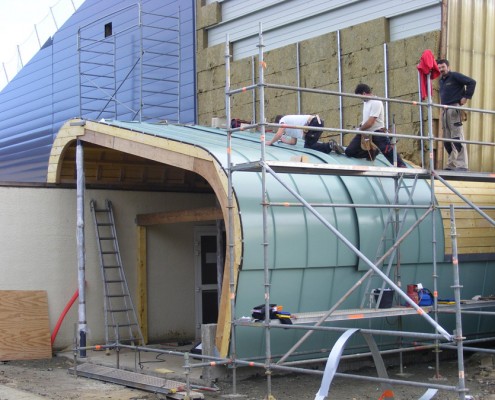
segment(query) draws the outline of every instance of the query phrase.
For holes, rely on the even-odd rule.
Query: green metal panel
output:
[[[285,311],[294,312],[323,311],[330,309],[363,274],[352,267],[329,268],[281,269],[272,270],[270,275],[271,291],[270,303],[283,305]],[[495,278],[495,262],[479,262],[459,263],[460,278],[464,285],[462,289],[462,299],[469,299],[478,294],[485,296],[493,294]],[[263,280],[263,270],[242,270],[240,274],[236,300],[236,317],[249,316],[252,307],[264,303]],[[260,328],[246,327],[236,327],[237,355],[241,357],[263,356],[264,352],[264,336]],[[409,264],[401,268],[402,282],[403,287],[411,283],[421,283],[433,291],[432,264]],[[272,354],[284,354],[303,333],[298,331],[271,329]],[[463,318],[463,333],[471,336],[493,331],[493,316],[469,316]],[[444,262],[437,264],[439,298],[453,298],[453,264]],[[389,317],[381,320],[354,320],[347,322],[332,323],[332,326],[344,326],[348,327],[399,330],[398,317]],[[319,333],[313,335],[298,351],[316,351],[323,348],[331,348],[338,335],[334,333]],[[402,317],[402,329],[406,331],[433,332],[433,328],[417,315]],[[364,296],[364,288],[360,287],[339,309],[355,308]],[[451,331],[455,326],[454,315],[440,314],[439,322]],[[363,342],[357,341],[351,345],[350,351],[362,351]],[[392,338],[382,338],[380,344],[385,347],[394,345]],[[480,277],[485,277],[485,287],[481,293],[479,288]],[[393,304],[404,304],[397,295]],[[474,275],[478,279],[468,279]]]
[[[268,259],[270,268],[304,268],[353,265],[363,270],[363,263],[319,221],[307,209],[300,207],[270,207],[267,224]],[[392,178],[283,174],[280,178],[308,202],[343,204],[390,204],[394,195],[394,182]],[[261,174],[249,172],[234,172],[233,177],[233,187],[238,201],[243,233],[243,269],[263,269],[263,235]],[[389,210],[381,208],[336,208],[328,207],[317,209],[330,223],[371,260],[375,259],[380,239],[384,230],[392,231],[386,223]],[[211,153],[223,167],[227,169],[227,135],[225,130],[195,126],[182,126],[110,121],[109,124],[200,147]],[[438,250],[444,248],[443,228],[440,213],[436,212],[433,216],[426,219],[406,240],[401,248],[401,264],[431,262],[433,254],[431,242],[433,238],[431,226],[434,217],[436,221],[436,241]],[[369,161],[349,158],[342,155],[328,154],[306,149],[299,142],[296,146],[279,145],[266,148],[266,160],[288,161],[294,156],[304,154],[310,163],[327,163],[349,165],[363,164],[370,165]],[[250,133],[235,133],[232,139],[232,160],[234,164],[260,160],[259,134]],[[268,175],[266,183],[268,199],[273,202],[292,202],[296,199],[272,177]],[[412,204],[428,205],[431,201],[430,189],[426,181],[418,181]],[[410,210],[405,218],[404,231],[416,221],[424,210]],[[378,156],[375,165],[389,165],[383,156]],[[408,196],[401,194],[400,203],[405,204]],[[438,251],[438,260],[443,260],[443,253]]]
[[[364,273],[356,255],[306,209],[298,206],[269,208],[267,225],[268,265],[270,272],[270,302],[283,305],[289,312],[321,311],[329,310]],[[262,198],[261,173],[235,172],[233,176],[233,186],[238,203],[242,228],[243,251],[236,296],[236,317],[249,316],[254,306],[264,303],[264,284]],[[394,194],[394,180],[390,178],[358,177],[330,175],[312,175],[282,174],[280,178],[307,201],[313,203],[354,204],[390,204]],[[325,207],[317,209],[333,226],[370,259],[374,261],[382,233],[387,227],[388,210],[380,208]],[[437,261],[443,260],[444,237],[441,215],[437,212],[428,218],[409,236],[401,247],[401,271],[403,284],[421,282],[427,287],[431,287],[433,248],[432,221],[436,222]],[[227,144],[226,132],[219,129],[190,126],[155,125],[135,123],[109,122],[110,124],[203,148],[214,156],[223,168],[227,168],[226,148]],[[266,160],[290,161],[291,156],[305,154],[309,163],[328,163],[348,165],[365,164],[369,165],[369,161],[353,159],[332,153],[328,155],[296,146],[281,145],[266,148]],[[233,135],[232,146],[232,159],[234,164],[260,160],[259,135],[242,133]],[[239,327],[236,331],[238,356],[242,357],[262,355],[264,350],[262,329]],[[301,332],[273,330],[272,352],[282,354],[301,336]],[[284,187],[271,176],[267,176],[267,197],[272,202],[292,202],[296,201]],[[301,349],[315,349],[332,346],[336,334],[316,333]],[[413,197],[413,205],[428,205],[432,201],[428,182],[419,181]],[[439,263],[439,294],[448,293],[451,285],[451,265]],[[394,321],[353,322],[347,326],[394,329]],[[486,287],[493,290],[493,263],[483,265],[479,263],[474,266],[477,276],[484,273],[491,281]],[[342,308],[356,308],[360,303],[365,290],[361,287],[343,303]],[[421,216],[424,210],[410,210],[405,218],[405,230]],[[383,157],[379,155],[375,165],[389,165]],[[400,203],[406,204],[408,196],[401,194]],[[415,327],[419,318],[413,317],[411,327]],[[485,327],[485,322],[479,322],[476,327]],[[461,275],[469,272],[461,267]]]

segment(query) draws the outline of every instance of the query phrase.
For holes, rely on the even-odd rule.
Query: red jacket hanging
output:
[[[422,101],[428,96],[427,91],[427,77],[428,73],[431,73],[430,77],[431,81],[441,75],[435,59],[431,50],[427,49],[423,53],[421,57],[420,62],[417,66],[417,68],[420,73],[420,88]],[[431,90],[432,93],[432,87]]]

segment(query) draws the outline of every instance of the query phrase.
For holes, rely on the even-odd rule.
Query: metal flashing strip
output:
[[[389,166],[377,167],[379,166],[355,165],[332,164],[274,161],[266,161],[264,163],[278,173],[310,174],[323,175],[357,176],[380,177],[388,177],[393,178],[401,175],[407,178],[413,178],[416,176],[423,179],[427,179],[431,177],[431,170],[420,168],[401,168]],[[435,170],[435,174],[447,180],[493,182],[495,179],[495,173],[486,173],[466,171]],[[232,165],[232,171],[262,172],[262,161],[255,161],[239,164]]]
[[[395,177],[401,174],[407,177],[413,177],[417,175],[423,178],[429,177],[429,171],[425,169],[399,168],[386,166],[382,167],[361,165],[347,165],[337,164],[315,163],[290,162],[276,161],[266,161],[265,164],[278,173],[312,174],[321,175],[345,175]],[[262,168],[262,163],[258,161],[240,164],[236,164],[231,168],[235,171],[243,171],[260,172]]]
[[[142,374],[104,366],[88,363],[84,363],[77,366],[76,371],[73,367],[69,369],[69,373],[80,376],[135,388],[155,393],[169,394],[172,393],[183,392],[186,385],[185,383]],[[190,396],[191,399],[203,399],[204,397],[202,393],[191,391]]]

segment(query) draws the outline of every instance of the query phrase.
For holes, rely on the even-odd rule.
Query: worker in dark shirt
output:
[[[464,141],[463,122],[463,116],[464,112],[459,109],[447,108],[442,111],[442,122],[444,138],[458,140],[461,142],[444,142],[444,146],[448,154],[448,162],[445,169],[449,170],[468,171],[468,160],[466,144],[460,141]],[[440,83],[440,96],[441,104],[449,106],[462,106],[473,96],[476,84],[475,80],[458,72],[451,71],[448,60],[444,59],[439,59],[437,64],[441,74]]]

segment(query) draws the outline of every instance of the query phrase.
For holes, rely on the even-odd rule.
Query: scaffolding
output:
[[[481,310],[495,306],[495,301],[461,303],[461,285],[459,275],[455,213],[457,209],[471,209],[477,212],[493,226],[495,221],[485,212],[495,207],[478,207],[447,182],[451,180],[461,181],[493,182],[493,174],[436,170],[433,162],[435,142],[442,144],[450,139],[434,138],[433,133],[433,109],[446,107],[432,102],[430,76],[428,75],[428,97],[427,102],[398,100],[386,97],[375,97],[385,102],[387,114],[389,102],[414,106],[420,109],[421,127],[420,136],[391,133],[384,134],[369,132],[373,135],[389,135],[394,143],[397,138],[420,140],[421,148],[428,143],[430,164],[426,165],[422,154],[421,166],[410,168],[335,165],[272,161],[267,159],[265,148],[266,127],[278,128],[282,125],[265,122],[265,90],[280,89],[297,92],[299,100],[301,93],[315,93],[338,97],[340,104],[340,126],[336,128],[314,128],[321,131],[340,135],[341,145],[343,133],[360,134],[357,130],[342,129],[342,101],[343,97],[360,98],[364,96],[342,92],[339,84],[339,92],[266,83],[264,76],[264,48],[262,28],[260,23],[259,33],[258,82],[246,87],[232,89],[230,81],[230,44],[227,36],[225,46],[226,94],[226,120],[231,121],[231,97],[251,90],[259,101],[259,113],[253,112],[253,124],[242,128],[228,128],[227,140],[229,237],[233,238],[234,205],[233,174],[239,171],[248,171],[261,174],[261,203],[263,219],[264,300],[265,310],[270,310],[270,269],[268,259],[268,208],[291,205],[304,207],[365,263],[368,269],[343,297],[327,311],[293,314],[293,325],[281,325],[270,320],[270,313],[266,312],[262,323],[236,319],[234,251],[232,238],[229,244],[231,320],[230,359],[232,364],[233,396],[236,396],[236,366],[255,365],[266,369],[267,398],[272,398],[271,371],[279,370],[314,374],[315,371],[299,366],[316,360],[286,361],[312,333],[319,330],[339,332],[341,336],[331,351],[329,357],[317,361],[327,361],[322,383],[316,399],[322,399],[327,396],[332,379],[335,375],[379,382],[386,389],[392,384],[401,384],[422,387],[427,390],[421,399],[432,399],[439,390],[457,392],[460,399],[466,399],[467,392],[464,374],[464,350],[491,351],[464,346],[465,339],[462,332],[462,314],[494,315],[494,312]],[[375,261],[369,259],[318,212],[317,207],[372,207],[372,205],[340,204],[310,204],[283,180],[280,173],[331,175],[389,178],[394,180],[396,192],[393,204],[380,204],[376,206],[390,209],[387,224],[393,232],[393,244],[387,249],[383,237]],[[432,226],[433,248],[433,305],[429,307],[419,307],[389,275],[391,266],[404,239],[430,214],[439,209],[449,210],[452,247],[454,304],[449,306],[439,306],[437,296],[436,226],[434,218]],[[431,347],[435,349],[445,348],[457,350],[458,375],[458,386],[396,380],[388,378],[381,355],[388,352],[379,350],[374,339],[374,335],[423,338],[435,342]],[[381,318],[392,316],[404,317],[418,314],[434,328],[435,333],[408,332],[401,330],[387,331],[372,329],[352,329],[324,326],[325,322],[353,319],[358,314],[360,319]],[[378,309],[381,293],[375,308],[363,309],[364,300],[360,309],[347,310],[339,308],[346,298],[366,281],[370,282],[372,277],[378,277],[383,289],[386,283],[409,307]],[[359,331],[365,339],[377,369],[378,378],[336,373],[346,342]],[[431,204],[424,209],[424,214],[404,233],[400,225],[398,212],[406,213],[415,207],[409,203],[399,204],[398,199],[404,178],[430,180]],[[236,329],[239,325],[264,329],[265,358],[264,363],[255,363],[237,358]],[[233,165],[231,156],[232,136],[234,132],[255,128],[260,135],[260,161]],[[274,355],[271,351],[271,329],[302,329],[306,333],[285,355]],[[440,182],[465,202],[465,206],[438,206],[435,201],[435,181]],[[269,201],[267,194],[267,176],[274,178],[296,201],[279,203]],[[450,332],[438,323],[439,313],[455,313],[455,330]],[[427,109],[428,134],[424,136],[422,128],[422,107]],[[402,354],[410,350],[404,346],[391,351],[400,355],[400,366],[402,371]],[[495,114],[491,111],[462,107],[465,111]],[[495,146],[491,143],[465,140],[461,143]],[[438,350],[436,354],[436,377],[440,376],[440,364]],[[388,265],[384,268],[379,266],[388,259]],[[386,48],[384,44],[384,54],[386,66]],[[414,189],[410,189],[409,196],[413,196]],[[291,126],[291,128],[306,128],[301,126]],[[300,114],[300,100],[297,107]]]
[[[181,59],[180,24],[180,8],[168,15],[164,15],[153,12],[145,12],[140,3],[123,8],[79,28],[77,40],[79,81],[79,112],[81,118],[97,120],[104,119],[117,119],[123,115],[130,115],[129,119],[141,122],[167,122],[180,123],[180,81]],[[120,21],[119,31],[115,31],[112,20]],[[125,20],[132,12],[136,16],[131,20]],[[138,39],[133,39],[136,30]]]
[[[122,343],[118,337],[114,343],[103,346],[88,346],[81,340],[78,344],[77,333],[74,339],[74,363],[76,367],[77,351],[115,349],[119,368],[119,349],[127,349],[137,352],[151,352],[183,357],[187,392],[191,392],[189,374],[192,368],[209,368],[216,365],[230,366],[232,374],[232,399],[237,396],[237,367],[249,366],[266,369],[267,398],[272,400],[271,372],[275,370],[323,375],[322,386],[316,398],[323,399],[327,394],[334,376],[372,381],[384,385],[387,389],[393,385],[409,385],[425,389],[422,400],[432,399],[439,390],[456,392],[460,399],[466,399],[467,391],[464,373],[464,351],[482,351],[495,353],[495,351],[474,347],[495,338],[464,340],[462,329],[462,314],[472,314],[494,316],[495,312],[482,310],[495,307],[495,301],[461,303],[461,286],[457,249],[456,210],[474,210],[493,226],[495,222],[486,212],[494,207],[480,207],[473,203],[447,181],[451,180],[462,181],[493,182],[493,174],[437,171],[431,161],[427,166],[422,158],[421,166],[412,168],[319,164],[267,160],[265,149],[265,128],[281,126],[265,122],[265,90],[278,89],[337,96],[341,104],[344,97],[358,98],[362,96],[337,91],[330,91],[266,83],[264,77],[264,48],[262,30],[260,24],[258,66],[258,82],[253,81],[249,87],[232,88],[230,82],[230,43],[227,37],[225,48],[226,86],[225,94],[227,122],[231,120],[231,97],[252,90],[253,103],[259,101],[259,112],[253,107],[253,123],[241,129],[258,128],[260,133],[260,157],[258,161],[234,165],[232,161],[232,135],[240,129],[228,127],[227,134],[228,221],[227,226],[230,276],[229,291],[231,317],[230,352],[227,358],[160,350],[145,346],[130,346]],[[235,318],[236,283],[234,279],[234,201],[233,174],[244,171],[261,174],[263,229],[264,287],[265,309],[269,309],[270,291],[267,224],[269,208],[291,205],[305,208],[352,251],[368,269],[329,310],[293,314],[294,325],[279,325],[270,320],[267,312],[263,324]],[[455,300],[453,305],[440,306],[435,295],[433,306],[419,307],[388,274],[403,241],[431,214],[440,208],[449,212],[452,246],[453,285]],[[395,188],[394,202],[386,204],[310,204],[283,181],[280,173],[376,177],[394,180]],[[417,349],[402,345],[390,350],[379,350],[374,336],[418,338],[432,342],[420,348],[435,350],[435,375],[440,376],[439,349],[457,350],[458,386],[390,379],[387,375],[382,356],[397,353],[402,371],[402,355]],[[389,210],[386,230],[392,233],[393,243],[387,247],[385,238],[381,239],[374,262],[368,258],[318,212],[317,207],[377,207]],[[409,307],[382,309],[377,306],[364,308],[364,301],[359,309],[339,309],[345,299],[365,282],[369,282],[373,277],[393,289]],[[356,329],[324,325],[328,322],[354,319],[358,314],[360,319],[370,320],[394,316],[405,318],[411,315],[420,315],[434,329],[434,333],[410,332],[402,330]],[[239,326],[264,329],[265,353],[262,361],[237,357],[236,330]],[[316,331],[335,332],[340,335],[333,348],[327,350],[329,357],[317,359],[308,357],[296,361],[288,360],[291,355],[306,356],[305,352],[295,352],[305,339]],[[424,135],[422,129],[419,136],[398,134],[392,129],[391,137],[418,140],[428,144],[429,160],[434,160],[433,143],[448,140],[433,137],[433,108],[445,107],[433,102],[430,94],[426,103],[376,97],[387,104],[393,102],[427,109],[428,135]],[[337,372],[339,361],[345,358],[349,359],[372,355],[379,377],[370,377]],[[272,354],[270,344],[270,329],[298,330],[306,333],[284,355]],[[413,197],[415,183],[419,180],[429,180],[431,189],[430,205],[419,207],[409,203],[399,204],[399,191],[406,189],[409,197]],[[463,206],[438,206],[435,200],[435,184],[438,180],[467,204]],[[272,177],[285,188],[288,194],[295,198],[294,202],[270,202],[267,195],[267,176]],[[369,353],[342,356],[347,342],[356,335],[361,335],[369,348]],[[406,231],[399,221],[404,213],[416,208],[424,212]],[[455,314],[455,330],[450,332],[437,322],[439,313]],[[318,128],[336,135],[361,133],[361,131],[342,129],[342,119],[339,128]],[[306,363],[327,362],[325,371],[304,368]],[[434,285],[433,292],[437,292],[435,250],[432,259]],[[495,143],[463,141],[468,144],[481,144],[495,147]],[[463,108],[471,111],[495,114],[491,111]],[[404,179],[414,180],[410,188],[405,185]],[[432,227],[434,250],[436,243],[434,223]],[[82,161],[76,164],[79,173],[82,169]],[[203,360],[198,363],[190,363],[190,359]],[[373,135],[385,135],[379,133],[369,132]]]

